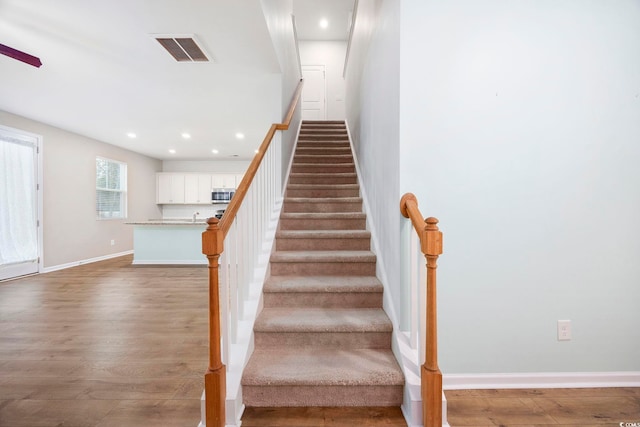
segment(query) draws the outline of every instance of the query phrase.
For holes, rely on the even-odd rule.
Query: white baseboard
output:
[[[95,262],[102,261],[127,255],[133,254],[133,250],[126,251],[93,258],[76,261],[69,263],[43,268],[39,273],[47,273],[74,267],[86,264]]]
[[[515,373],[493,374],[443,374],[443,389],[447,390],[464,389],[485,389],[550,388],[598,388],[621,387],[640,387],[640,372],[630,371],[626,372],[578,372],[556,373]]]

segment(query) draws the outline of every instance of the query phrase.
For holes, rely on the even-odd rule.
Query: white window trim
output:
[[[97,197],[98,191],[109,191],[119,193],[122,195],[123,207],[124,212],[122,216],[116,217],[106,217],[100,216],[96,209],[96,220],[101,221],[122,220],[126,220],[128,216],[128,170],[127,163],[120,161],[100,156],[96,156],[96,160],[101,160],[112,163],[119,164],[120,166],[124,166],[124,188],[120,190],[116,190],[108,188],[98,188],[97,181],[95,186],[96,190],[96,194],[95,205],[97,205]],[[97,166],[94,175],[97,180]]]

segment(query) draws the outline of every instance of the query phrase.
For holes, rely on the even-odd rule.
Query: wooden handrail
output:
[[[239,209],[268,148],[277,130],[288,130],[290,124],[302,92],[303,80],[300,80],[295,91],[283,123],[272,124],[251,163],[245,173],[220,222],[220,226],[225,238]]]
[[[284,123],[276,124],[277,130],[288,130],[291,121],[298,103],[301,96],[304,83],[302,79],[301,79],[298,84],[293,96],[287,113],[283,122]]]
[[[239,209],[277,130],[288,130],[302,92],[303,80],[300,80],[293,97],[283,123],[272,124],[259,149],[248,168],[221,220],[214,217],[207,219],[208,228],[202,233],[202,253],[207,256],[209,271],[209,364],[205,377],[205,422],[207,427],[224,427],[226,419],[225,411],[226,391],[226,366],[222,363],[221,344],[221,327],[219,289],[219,259],[224,250],[224,240],[236,216]]]
[[[424,219],[419,209],[416,197],[411,193],[407,193],[400,199],[400,210],[403,216],[410,219],[420,241],[420,248],[426,259],[427,274],[426,285],[427,289],[426,296],[426,337],[425,362],[421,368],[421,387],[423,406],[423,421],[424,427],[442,427],[442,375],[438,366],[437,351],[437,316],[436,279],[437,259],[442,253],[442,234],[437,227],[438,219],[431,217]]]

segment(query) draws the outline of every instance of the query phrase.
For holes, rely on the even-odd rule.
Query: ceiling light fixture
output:
[[[256,154],[259,153],[259,149],[255,149],[254,151]]]
[[[239,132],[235,134],[235,137],[238,139],[244,139],[245,135],[242,133]]]
[[[329,24],[328,20],[323,18],[319,22],[319,26],[323,29],[324,29],[328,28]]]
[[[174,154],[176,153],[176,150],[174,149],[169,149],[169,151],[168,149],[169,153]]]
[[[137,135],[136,134],[132,132],[128,132],[127,135],[129,138],[133,138],[132,139],[137,137]]]
[[[214,154],[218,154],[220,152],[216,149],[212,149],[212,153]]]
[[[188,133],[182,133],[181,136],[185,139],[190,139],[191,137],[192,136]]]

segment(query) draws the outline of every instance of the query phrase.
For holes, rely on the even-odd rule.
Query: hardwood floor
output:
[[[538,389],[468,390],[456,390],[446,391],[448,411],[448,421],[451,426],[573,426],[577,427],[598,426],[618,426],[622,423],[635,423],[640,426],[640,388],[592,388],[588,389]]]
[[[207,359],[207,270],[201,267],[133,267],[129,256],[56,272],[0,283],[0,427],[127,427],[131,426],[196,427],[199,421],[200,398]],[[447,391],[449,423],[453,426],[619,426],[621,422],[640,424],[640,388],[614,389],[564,389]],[[406,425],[399,408],[246,408],[242,427],[369,427]]]
[[[333,408],[313,407],[311,408],[247,408],[242,419],[242,427],[361,427],[407,427],[406,423],[399,407]]]
[[[199,403],[207,361],[207,269],[202,267],[174,268],[130,266],[131,257],[123,257],[56,272],[0,283],[0,427],[62,426],[67,427],[185,426],[196,427],[200,421]]]
[[[640,425],[640,388],[595,388],[591,389],[535,389],[513,390],[453,390],[445,391],[448,405],[448,421],[451,426],[512,426],[527,427],[536,426],[560,427],[619,426],[621,422]],[[352,408],[348,409],[326,408],[248,408],[243,418],[243,427],[338,427],[361,426],[365,427],[392,426],[407,426],[399,408]]]

